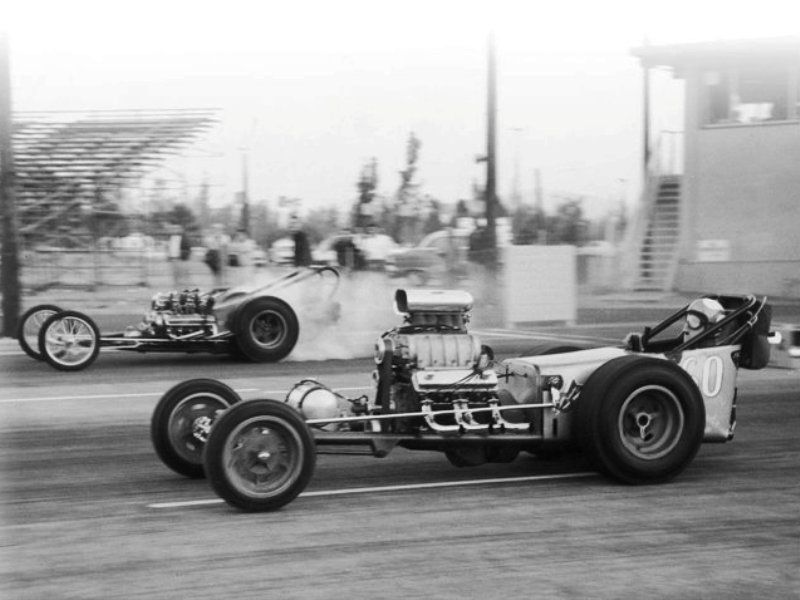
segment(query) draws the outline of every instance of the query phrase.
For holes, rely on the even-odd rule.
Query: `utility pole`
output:
[[[9,46],[7,33],[0,31],[0,217],[2,221],[2,264],[0,268],[0,293],[2,293],[2,307],[3,317],[2,336],[15,337],[20,310],[20,293],[19,266],[14,173],[14,161],[12,143],[12,119]]]
[[[238,229],[243,230],[246,235],[250,236],[250,215],[249,192],[248,156],[245,150],[242,155],[242,180],[241,203],[241,209]]]
[[[522,193],[520,187],[520,139],[523,128],[512,128],[516,135],[515,138],[515,154],[513,180],[511,199],[512,208],[515,212],[520,209],[523,203],[522,198]]]
[[[534,203],[535,211],[540,214],[544,214],[544,197],[542,183],[541,169],[537,167],[534,170]]]
[[[496,59],[494,34],[490,33],[488,41],[487,89],[488,93],[487,100],[487,152],[486,161],[487,165],[485,194],[486,234],[487,255],[488,262],[492,265],[496,263],[497,245],[495,215],[495,209],[497,201],[496,194],[496,116],[497,112],[496,95]]]

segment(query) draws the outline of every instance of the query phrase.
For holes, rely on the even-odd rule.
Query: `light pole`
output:
[[[496,264],[497,247],[495,215],[496,197],[496,118],[497,114],[496,91],[496,58],[494,34],[490,33],[488,38],[487,67],[487,138],[485,204],[486,224],[486,244],[487,260],[489,264]]]
[[[237,229],[242,230],[249,238],[250,234],[250,214],[249,191],[248,155],[247,149],[242,149],[242,180],[241,203],[239,222]]]
[[[512,130],[515,134],[515,147],[514,168],[511,199],[512,199],[513,211],[519,210],[522,204],[522,195],[520,187],[520,152],[522,128],[512,128]]]

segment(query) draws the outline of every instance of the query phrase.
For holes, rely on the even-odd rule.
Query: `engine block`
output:
[[[154,294],[151,300],[151,309],[155,311],[169,313],[179,315],[186,315],[197,314],[208,315],[212,313],[214,302],[213,296],[209,293],[202,293],[197,289],[193,290],[173,291]]]
[[[495,373],[484,368],[488,365],[488,354],[477,336],[466,331],[473,300],[469,293],[457,291],[412,290],[398,290],[395,296],[395,308],[404,318],[403,324],[383,334],[378,342],[376,354],[378,389],[378,401],[385,412],[411,412],[442,407],[451,408],[455,403],[484,404],[497,395],[497,379]],[[421,420],[399,420],[393,424],[396,429],[402,430],[418,426]],[[435,428],[436,424],[429,421],[427,425]]]
[[[156,293],[151,300],[151,308],[136,328],[130,328],[126,333],[126,337],[141,337],[180,340],[217,334],[217,320],[213,313],[214,299],[210,293],[201,293],[197,289]]]

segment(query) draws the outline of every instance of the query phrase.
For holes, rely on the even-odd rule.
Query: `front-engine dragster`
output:
[[[140,352],[230,353],[255,362],[276,362],[287,356],[297,343],[301,320],[332,322],[338,320],[340,308],[335,296],[339,283],[339,272],[330,267],[316,267],[291,271],[272,281],[206,291],[197,290],[176,290],[154,294],[150,306],[139,323],[128,327],[125,331],[101,335],[93,319],[83,313],[45,304],[32,307],[22,316],[17,337],[21,348],[32,358],[45,361],[56,369],[67,371],[81,370],[93,363],[101,347]]]
[[[527,356],[494,362],[491,350],[467,329],[473,299],[462,291],[397,290],[394,304],[404,322],[381,335],[375,347],[375,396],[349,398],[315,380],[304,379],[291,388],[284,401],[260,399],[242,401],[229,386],[214,380],[191,380],[178,384],[161,398],[152,417],[151,433],[156,452],[166,465],[185,476],[207,476],[214,490],[231,505],[247,510],[273,510],[291,501],[305,488],[313,473],[317,447],[326,446],[326,453],[361,451],[381,458],[395,448],[442,451],[450,462],[459,467],[514,460],[520,452],[542,453],[567,444],[579,447],[600,471],[619,481],[635,484],[665,482],[682,472],[692,461],[702,442],[723,442],[732,439],[735,423],[736,377],[738,368],[759,369],[768,363],[770,310],[765,301],[751,296],[707,296],[674,313],[663,322],[629,338],[627,346],[580,349],[562,345],[538,348]]]

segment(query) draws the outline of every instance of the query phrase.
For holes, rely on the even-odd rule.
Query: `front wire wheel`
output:
[[[175,385],[164,394],[155,407],[151,420],[151,440],[157,455],[165,465],[177,473],[192,478],[200,478],[204,476],[203,463],[203,452],[211,427],[221,413],[227,408],[240,401],[241,397],[229,386],[219,381],[211,379],[191,379]]]
[[[39,351],[46,362],[58,370],[67,371],[77,371],[85,368],[94,362],[99,352],[100,344],[100,335],[99,330],[93,320],[86,315],[76,311],[64,311],[53,314],[45,320],[40,329],[38,339]]]
[[[38,348],[39,333],[45,321],[54,314],[62,312],[62,309],[56,305],[46,304],[42,304],[33,307],[26,311],[21,318],[17,332],[17,337],[19,345],[27,355],[36,360],[43,360],[43,357]]]
[[[305,489],[313,474],[316,459],[314,438],[303,419],[294,409],[284,403],[273,400],[251,400],[234,405],[220,416],[210,433],[204,455],[206,475],[214,491],[230,505],[248,511],[267,511],[279,508],[290,502]]]

